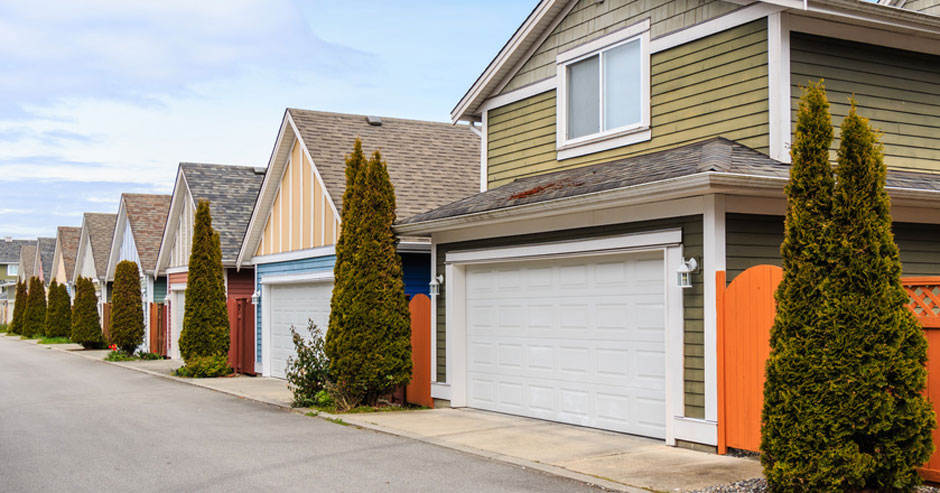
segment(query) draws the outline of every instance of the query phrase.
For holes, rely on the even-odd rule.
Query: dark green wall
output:
[[[552,242],[631,233],[678,227],[682,229],[684,256],[701,259],[703,254],[703,223],[702,216],[697,215],[665,220],[648,221],[507,237],[437,245],[437,274],[444,274],[446,253],[454,251]],[[687,417],[704,418],[704,335],[703,308],[704,302],[703,275],[694,277],[693,287],[684,291],[684,330],[685,334],[684,361],[685,412]],[[437,381],[442,382],[446,381],[446,289],[442,284],[437,302]]]

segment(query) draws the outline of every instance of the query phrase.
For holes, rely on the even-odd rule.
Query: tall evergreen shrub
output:
[[[65,284],[57,284],[54,288],[51,283],[50,287],[49,302],[47,309],[46,334],[47,337],[69,337],[71,329],[71,301]],[[57,293],[53,298],[53,292]]]
[[[182,357],[189,364],[193,358],[227,358],[230,342],[230,330],[226,302],[226,296],[219,234],[213,229],[209,202],[201,199],[197,206],[194,224],[191,255],[189,260],[184,319],[179,343]]]
[[[13,316],[11,323],[10,329],[12,333],[22,335],[26,312],[28,295],[27,290],[27,286],[25,281],[18,281],[16,287]]]
[[[142,299],[140,284],[140,275],[136,262],[126,260],[118,263],[115,271],[109,332],[111,343],[126,353],[133,354],[143,342],[144,334],[144,325]]]
[[[330,374],[338,386],[358,400],[371,404],[397,386],[409,382],[411,373],[410,320],[407,301],[405,297],[401,261],[396,250],[396,237],[392,229],[395,218],[395,196],[385,163],[377,150],[367,162],[363,154],[361,141],[357,138],[352,154],[346,158],[346,187],[343,198],[341,232],[337,247],[329,329],[326,335],[326,353],[330,362]]]
[[[83,345],[86,349],[98,347],[104,344],[104,340],[98,307],[98,299],[92,282],[89,278],[79,277],[76,283],[76,293],[72,316],[72,325],[70,339],[75,343]]]
[[[44,327],[46,310],[46,296],[43,284],[37,277],[32,277],[29,282],[29,286],[27,300],[27,308],[25,316],[23,335],[30,337],[41,337],[45,335]]]

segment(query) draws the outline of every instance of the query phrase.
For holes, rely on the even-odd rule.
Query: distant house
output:
[[[366,154],[380,149],[395,189],[398,217],[408,217],[478,191],[480,138],[469,126],[444,123],[289,109],[284,114],[274,149],[237,260],[237,267],[254,266],[258,296],[256,368],[266,376],[284,378],[286,361],[294,352],[290,327],[304,328],[311,319],[321,328],[327,328],[333,282],[334,246],[340,233],[340,214],[345,186],[345,157],[352,151],[356,137],[361,137]],[[429,289],[431,256],[429,239],[401,236],[397,249],[402,259],[406,295],[427,294]]]
[[[20,251],[23,246],[30,245],[35,245],[35,240],[15,240],[10,237],[5,237],[0,242],[0,322],[5,323],[9,323],[12,319],[12,311],[15,299],[15,288],[19,275],[21,265],[20,262]]]
[[[73,292],[72,278],[74,273],[75,263],[80,237],[81,239],[81,227],[70,227],[60,226],[57,230],[56,240],[51,271],[51,276],[57,283],[66,285],[69,293]]]
[[[250,299],[254,291],[254,269],[249,266],[237,270],[236,260],[265,172],[265,168],[193,163],[180,163],[165,229],[163,235],[154,273],[155,277],[167,279],[169,292],[164,295],[169,304],[167,354],[173,358],[180,358],[178,342],[184,314],[189,261],[191,253],[193,227],[196,206],[199,201],[206,200],[210,203],[213,230],[219,232],[227,295],[230,300],[241,298]],[[254,349],[254,330],[252,326],[247,343]],[[162,302],[162,298],[157,297],[154,302]]]
[[[156,300],[163,301],[166,291],[166,277],[155,277],[154,272],[163,232],[165,227],[171,196],[167,195],[137,194],[124,193],[121,197],[109,253],[105,275],[108,283],[113,283],[117,264],[122,261],[128,260],[136,263],[139,272],[145,328],[149,329],[149,316],[150,304]],[[149,348],[149,330],[145,330],[144,347]]]
[[[23,245],[20,250],[19,267],[17,277],[18,281],[27,282],[36,275],[37,242],[32,242],[34,243]]]
[[[56,238],[38,238],[37,242],[36,257],[34,261],[34,276],[38,278],[43,284],[47,288],[53,277],[52,267],[56,243]]]
[[[99,314],[101,314],[104,305],[109,299],[109,286],[106,280],[107,265],[116,221],[116,214],[96,213],[84,213],[83,220],[75,262],[75,266],[71,281],[73,287],[79,277],[84,277],[92,280],[98,300]]]

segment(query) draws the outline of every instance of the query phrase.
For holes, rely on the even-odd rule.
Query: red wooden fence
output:
[[[769,353],[769,339],[776,307],[773,295],[782,276],[782,270],[776,266],[761,265],[746,270],[726,287],[725,271],[716,274],[718,314],[717,344],[718,348],[718,450],[720,454],[726,453],[728,447],[758,452],[760,441],[760,419],[763,397],[764,365]],[[904,286],[911,298],[909,306],[924,328],[928,344],[928,373],[926,394],[936,410],[936,403],[940,401],[940,277],[903,278]],[[940,451],[938,449],[920,471],[925,480],[940,482]],[[940,430],[934,430],[933,440],[940,450]]]
[[[110,325],[111,303],[103,303],[102,308],[102,316],[101,320],[102,324],[102,333],[106,344],[110,345]]]
[[[254,374],[255,348],[255,330],[253,305],[250,298],[228,298],[227,304],[230,327],[230,345],[228,357],[228,363],[237,373]]]
[[[411,336],[413,371],[411,381],[406,389],[406,399],[410,403],[433,408],[433,400],[430,394],[431,370],[431,322],[430,312],[431,302],[428,296],[419,294],[412,298],[409,305],[411,316]]]
[[[152,353],[167,357],[167,329],[166,318],[167,308],[165,304],[157,303],[150,303],[150,329],[149,336],[150,346],[149,351]]]

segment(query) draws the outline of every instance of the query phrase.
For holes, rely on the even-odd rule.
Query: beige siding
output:
[[[715,0],[678,0],[667,2],[652,2],[636,0],[608,0],[604,2],[593,0],[580,0],[570,13],[566,16],[513,77],[502,92],[507,92],[523,86],[555,75],[555,62],[557,54],[622,28],[650,18],[651,22],[651,36],[655,37],[693,25],[729,12],[740,7],[732,3]]]
[[[55,273],[53,275],[52,279],[58,283],[63,284],[70,282],[67,278],[61,249],[56,249],[56,257],[53,262],[56,267]]]
[[[885,133],[881,139],[885,146],[885,162],[889,167],[901,169],[940,170],[940,57],[797,33],[793,33],[791,39],[791,106],[794,122],[800,94],[800,85],[823,78],[825,82],[835,125],[839,125],[849,109],[848,99],[854,94],[857,101],[859,114],[870,119],[873,126]],[[835,160],[835,150],[839,145],[837,129],[832,155]]]
[[[509,105],[491,110],[488,117],[488,181],[491,188],[521,177],[603,162],[632,155],[675,147],[714,136],[722,136],[764,152],[768,152],[767,49],[766,20],[761,20],[653,55],[651,61],[651,117],[652,137],[650,141],[561,161],[556,161],[556,91],[549,91]]]
[[[256,255],[274,254],[330,245],[334,243],[333,225],[338,220],[319,180],[315,175],[312,164],[300,146],[299,142],[295,142],[287,168],[282,177]]]
[[[903,8],[906,10],[913,10],[934,15],[940,15],[940,0],[910,0],[904,3]]]

